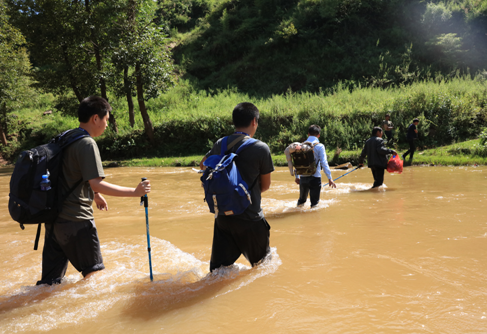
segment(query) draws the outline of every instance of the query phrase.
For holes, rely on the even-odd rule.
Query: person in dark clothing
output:
[[[407,141],[409,144],[409,150],[405,153],[402,155],[402,159],[406,161],[406,156],[409,155],[409,160],[412,161],[415,150],[415,140],[417,139],[418,135],[417,125],[419,124],[419,119],[415,118],[413,121],[413,123],[409,125],[407,133]]]
[[[252,190],[250,195],[252,200],[250,205],[241,215],[217,215],[214,224],[214,231],[210,263],[210,272],[223,266],[231,266],[243,254],[253,267],[258,264],[270,253],[269,241],[270,235],[270,226],[264,216],[261,204],[261,194],[269,189],[271,184],[271,174],[274,170],[273,162],[269,148],[263,141],[258,141],[241,152],[235,162],[243,180],[250,186]],[[228,151],[235,152],[247,140],[253,137],[258,127],[259,111],[253,103],[244,102],[237,105],[233,111],[232,117],[236,132],[228,137],[228,142],[239,141]],[[219,139],[203,159],[202,163],[211,155],[219,155],[221,151],[222,139]]]
[[[383,132],[380,127],[374,127],[372,131],[372,136],[366,142],[359,158],[359,168],[363,167],[364,159],[368,156],[367,162],[368,166],[371,170],[374,178],[374,183],[372,188],[380,187],[383,183],[384,175],[384,171],[387,165],[387,155],[392,154],[396,155],[398,153],[396,151],[391,149],[387,149],[382,138]]]

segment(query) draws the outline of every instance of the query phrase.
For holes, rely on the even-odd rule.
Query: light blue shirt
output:
[[[317,171],[312,176],[316,177],[320,177],[321,175],[321,169],[324,169],[323,170],[326,175],[328,179],[332,179],[331,175],[331,171],[328,164],[327,159],[326,151],[325,150],[325,146],[322,144],[317,144],[314,148],[314,153],[315,161],[317,164]],[[309,143],[319,142],[318,138],[314,136],[309,136],[307,140],[305,141],[311,142]],[[299,176],[298,174],[298,178],[301,177],[308,177],[306,176]]]

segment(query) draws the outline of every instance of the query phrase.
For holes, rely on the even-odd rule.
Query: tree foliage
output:
[[[10,24],[9,19],[6,13],[6,7],[4,1],[0,0],[0,137],[2,144],[7,146],[6,136],[8,133],[8,119],[7,114],[22,104],[31,94],[29,73],[30,75],[31,66],[25,45],[26,43],[24,37],[19,30]]]
[[[266,0],[241,1],[223,0],[198,18],[191,17],[197,23],[196,27],[185,35],[175,51],[175,58],[187,78],[196,78],[203,88],[213,89],[231,86],[256,94],[267,94],[283,93],[290,89],[294,91],[317,91],[331,87],[341,81],[366,84],[374,83],[374,78],[381,78],[386,67],[392,72],[403,73],[390,75],[387,81],[390,86],[404,83],[404,77],[418,77],[426,78],[433,73],[451,74],[460,69],[465,73],[470,70],[472,74],[486,67],[487,37],[484,32],[487,21],[487,6],[484,1],[467,1],[377,0]],[[405,54],[409,60],[406,67],[404,60]]]

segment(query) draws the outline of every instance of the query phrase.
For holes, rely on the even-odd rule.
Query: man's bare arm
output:
[[[260,175],[261,191],[261,192],[265,192],[266,191],[270,188],[271,182],[271,173],[267,173],[269,174],[264,174]]]
[[[124,187],[113,184],[105,182],[101,177],[89,180],[90,185],[94,192],[96,192],[111,196],[126,197],[139,197],[143,196],[151,191],[150,181],[148,180],[139,183],[136,188],[132,188]]]

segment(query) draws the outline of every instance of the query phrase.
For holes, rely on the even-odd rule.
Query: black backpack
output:
[[[49,141],[49,143],[22,152],[17,161],[10,182],[10,188],[8,208],[12,219],[18,222],[23,230],[25,224],[38,224],[34,250],[37,250],[41,227],[41,223],[53,223],[61,210],[64,199],[83,181],[81,180],[65,194],[60,194],[59,182],[62,175],[62,155],[63,149],[79,139],[90,135],[82,129],[75,129],[63,132]],[[51,189],[46,191],[41,189],[42,176],[48,174],[51,185]]]

